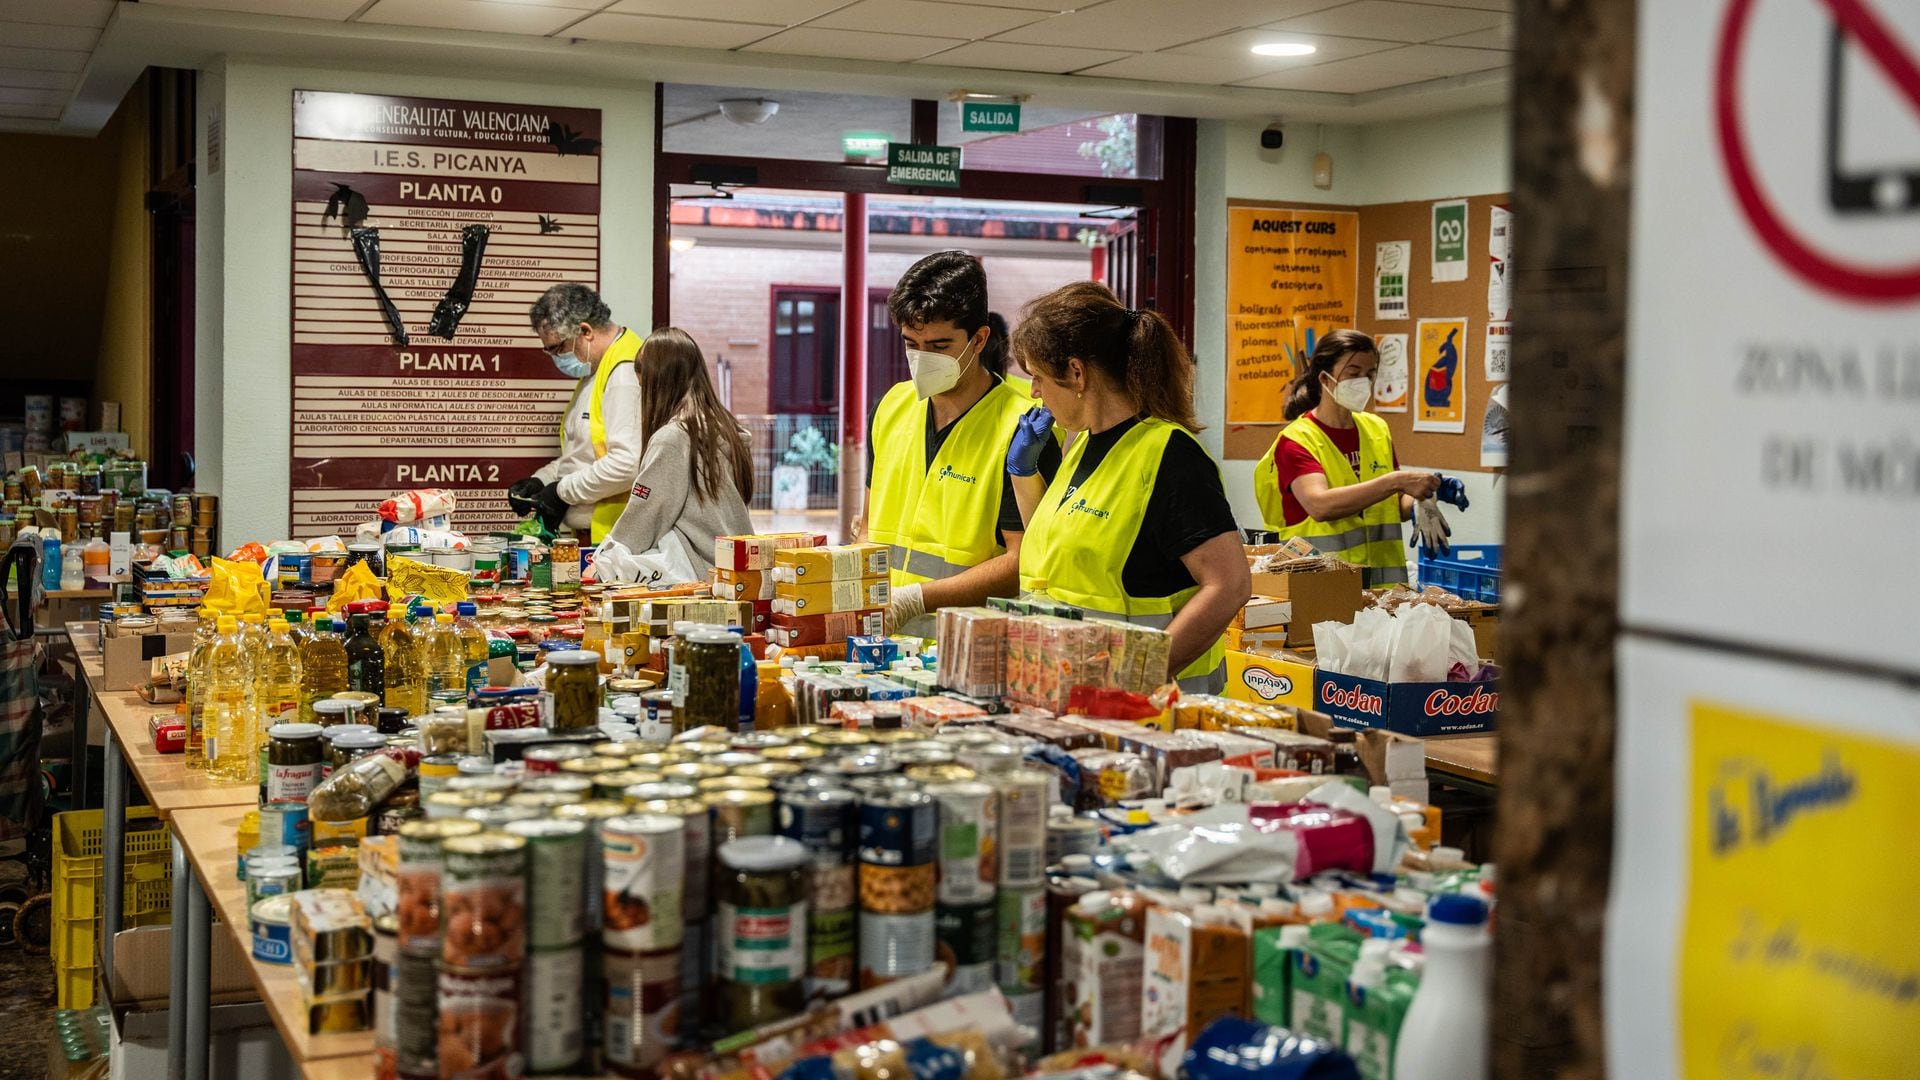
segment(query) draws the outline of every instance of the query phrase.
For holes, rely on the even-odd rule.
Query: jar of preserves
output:
[[[716,877],[718,967],[717,976],[717,1007],[725,1030],[742,1031],[800,1014],[805,1004],[803,981],[807,966],[808,884],[806,847],[798,841],[784,836],[750,836],[724,843],[718,851],[719,872]]]
[[[738,727],[740,690],[740,635],[726,630],[698,629],[687,632],[684,646],[676,646],[676,661],[684,670],[685,698],[675,717],[676,731],[710,725],[735,731]]]
[[[553,726],[555,730],[579,730],[595,727],[599,721],[600,692],[597,654],[580,649],[548,652],[547,690],[553,696]]]

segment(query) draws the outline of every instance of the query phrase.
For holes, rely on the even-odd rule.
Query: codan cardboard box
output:
[[[189,651],[192,645],[192,634],[179,634],[152,634],[140,636],[112,636],[102,639],[103,667],[103,681],[96,689],[103,691],[130,691],[150,677],[151,662],[154,658]]]
[[[1396,683],[1315,671],[1315,708],[1333,716],[1336,722],[1352,728],[1387,730],[1418,737],[1485,732],[1496,729],[1499,683],[1410,682]]]

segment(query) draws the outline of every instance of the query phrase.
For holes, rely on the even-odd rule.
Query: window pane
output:
[[[912,128],[910,100],[851,95],[678,84],[667,84],[661,98],[664,151],[746,157],[769,160],[846,162],[850,144],[860,156],[854,160],[885,162],[886,141],[907,142]],[[721,100],[756,100],[778,102],[778,110],[760,124],[739,124],[721,114]]]
[[[968,170],[1029,172],[1123,179],[1158,179],[1161,173],[1159,118],[1134,114],[1105,114],[1083,110],[1022,108],[1019,133],[961,132],[958,106],[942,103],[939,118],[940,144],[964,146],[963,167]]]
[[[780,300],[777,306],[777,311],[775,329],[777,335],[790,335],[793,331],[792,319],[793,311],[792,300]]]
[[[798,327],[798,332],[802,334],[809,334],[814,333],[814,302],[809,300],[802,300],[797,303]]]

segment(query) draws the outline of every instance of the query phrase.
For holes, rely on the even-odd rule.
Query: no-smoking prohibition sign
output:
[[[1715,109],[1720,155],[1742,210],[1764,244],[1792,272],[1821,290],[1855,301],[1894,303],[1920,298],[1920,265],[1882,268],[1849,264],[1811,245],[1771,206],[1757,179],[1741,125],[1738,81],[1742,49],[1756,0],[1730,0],[1720,37],[1715,68]],[[1838,24],[1879,67],[1914,111],[1916,123],[1920,123],[1920,65],[1911,46],[1897,40],[1866,0],[1816,0],[1827,8]]]

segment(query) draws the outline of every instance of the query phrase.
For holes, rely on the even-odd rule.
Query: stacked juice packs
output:
[[[858,636],[883,635],[885,610],[890,599],[888,548],[874,543],[818,547],[778,549],[772,552],[771,573],[773,584],[771,643],[784,647],[814,646]]]

